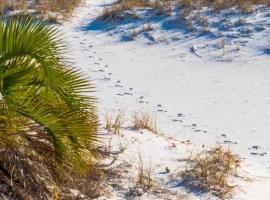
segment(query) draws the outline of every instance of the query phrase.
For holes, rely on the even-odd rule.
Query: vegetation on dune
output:
[[[133,127],[135,130],[144,129],[156,134],[158,134],[156,118],[156,116],[155,116],[149,112],[145,111],[141,111],[143,112],[134,112],[132,118],[133,116]]]
[[[105,8],[104,9],[100,16],[100,20],[121,20],[127,17],[131,17],[136,19],[140,16],[136,13],[136,9],[143,8],[149,8],[154,10],[156,15],[161,15],[165,14],[171,16],[174,8],[178,8],[175,11],[179,14],[181,18],[187,17],[192,10],[198,10],[203,7],[207,7],[211,8],[215,11],[218,11],[229,8],[234,7],[238,8],[241,12],[246,13],[252,13],[253,11],[252,6],[257,5],[270,5],[270,0],[235,0],[231,1],[225,0],[215,0],[211,1],[207,0],[151,0],[120,0],[116,2],[116,3]]]
[[[81,0],[35,0],[31,1],[21,0],[0,0],[0,15],[4,14],[8,11],[17,10],[32,9],[36,11],[42,12],[42,13],[51,11],[60,12],[64,14],[69,13],[74,10],[74,9],[77,5],[81,3]]]
[[[47,25],[43,22],[23,17],[15,17],[11,18],[1,19],[0,24],[0,149],[2,154],[8,149],[7,160],[0,159],[1,169],[12,178],[12,174],[5,170],[12,170],[10,165],[4,165],[14,157],[18,158],[18,154],[23,155],[21,158],[29,156],[33,156],[37,162],[42,156],[47,165],[54,163],[57,169],[67,170],[73,173],[85,173],[92,165],[95,157],[94,148],[98,142],[97,129],[98,123],[95,106],[95,99],[87,94],[94,89],[85,76],[77,69],[70,66],[63,56],[66,51],[66,47],[61,39],[60,34],[55,27]],[[18,166],[13,161],[14,167]],[[0,170],[0,175],[4,172]],[[23,163],[18,165],[22,167]]]
[[[234,154],[229,150],[224,150],[220,145],[207,151],[204,151],[195,155],[191,155],[187,162],[186,169],[179,173],[182,180],[183,185],[192,191],[205,192],[210,192],[216,196],[222,199],[229,199],[233,197],[233,193],[236,186],[232,184],[232,178],[240,177],[238,171],[241,161],[239,156]]]

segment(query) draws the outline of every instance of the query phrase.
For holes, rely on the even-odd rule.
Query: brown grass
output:
[[[121,129],[123,125],[124,119],[123,114],[122,112],[118,112],[114,118],[108,114],[105,115],[105,129],[106,129],[110,132],[116,134],[120,134]]]
[[[157,0],[153,1],[148,1],[148,3],[144,5],[151,8],[155,11],[156,15],[161,15],[166,14],[171,15],[172,10],[171,9],[171,2],[169,1],[162,1]]]
[[[214,10],[219,11],[225,8],[226,8],[226,2],[223,0],[216,0],[214,1],[212,7],[213,5]]]
[[[186,19],[186,17],[188,17],[191,11],[192,10],[188,8],[184,8],[179,11],[179,16],[180,20],[181,20],[185,21]]]
[[[223,199],[230,198],[232,197],[235,186],[230,183],[230,178],[238,176],[238,170],[240,166],[240,160],[239,156],[234,154],[229,150],[225,150],[218,146],[208,151],[204,151],[194,156],[190,156],[188,163],[184,172],[180,173],[180,175],[185,186],[186,186],[190,189],[208,192],[209,191],[215,195]]]
[[[59,163],[57,159],[55,159],[55,150],[51,138],[43,129],[43,128],[37,125],[32,125],[26,130],[21,132],[21,138],[11,143],[4,144],[0,144],[0,199],[6,197],[10,200],[20,199],[21,200],[50,199],[77,199],[70,190],[70,188],[76,189],[91,199],[99,194],[101,188],[103,173],[103,168],[97,168],[95,164],[91,169],[84,174],[79,175],[67,167],[63,166],[59,167]]]
[[[185,8],[197,8],[197,9],[203,6],[212,7],[213,9],[218,11],[224,9],[232,7],[238,7],[241,11],[246,12],[250,12],[253,5],[269,5],[270,3],[270,1],[268,0],[230,0],[232,1],[224,0],[211,0],[213,1],[207,0],[178,0],[177,2],[180,7]]]
[[[213,8],[213,10],[218,11],[229,8],[233,7],[237,7],[241,12],[246,13],[253,13],[252,5],[270,5],[270,0],[234,0],[230,1],[226,0],[211,0],[213,1],[207,0],[174,0],[170,1],[166,0],[161,1],[157,0],[149,1],[151,0],[142,1],[144,0],[119,0],[117,3],[111,6],[104,9],[100,16],[101,20],[120,20],[124,18],[133,15],[130,13],[125,11],[143,7],[146,8],[150,8],[154,10],[157,15],[161,15],[165,14],[172,15],[172,6],[180,7],[179,13],[181,20],[188,16],[191,11],[205,6]],[[138,18],[137,14],[135,18]]]
[[[178,4],[182,7],[187,8],[189,8],[193,6],[195,2],[196,2],[198,1],[186,0],[181,0],[179,2],[178,0]]]
[[[125,9],[121,6],[111,6],[113,7],[106,8],[103,10],[100,16],[101,19],[104,20],[113,20],[117,19],[119,20],[123,18],[122,12],[126,10],[127,9]]]
[[[146,191],[150,189],[153,185],[152,174],[152,170],[151,161],[148,168],[146,169],[145,170],[144,164],[142,159],[141,154],[139,154],[139,158],[138,173],[136,185],[135,187],[138,188],[140,188]]]
[[[157,129],[156,116],[146,111],[141,111],[143,112],[134,112],[133,117],[133,128],[137,130],[142,129],[144,129],[156,134],[158,133]]]
[[[158,16],[159,15],[166,14],[171,15],[172,10],[170,1],[160,1],[156,0],[152,1],[146,0],[147,1],[139,0],[120,0],[115,4],[109,7],[106,7],[102,12],[100,16],[101,21],[102,20],[120,20],[124,18],[125,17],[132,17],[133,19],[137,19],[139,15],[135,14],[134,16],[134,10],[129,13],[125,13],[125,11],[144,7],[152,8]]]
[[[20,0],[15,1],[9,0],[0,0],[0,16],[4,14],[9,11],[17,10],[21,10],[32,9],[36,11],[44,14],[50,12],[48,11],[58,12],[65,15],[70,14],[74,9],[74,8],[82,2],[81,0],[53,0],[55,1],[47,0],[34,1]]]
[[[124,18],[124,11],[130,10],[131,9],[135,7],[143,7],[144,5],[143,1],[137,0],[121,0],[109,7],[106,7],[102,12],[100,16],[101,20],[119,20]],[[130,15],[131,17],[136,18],[138,17],[135,12],[132,12]]]

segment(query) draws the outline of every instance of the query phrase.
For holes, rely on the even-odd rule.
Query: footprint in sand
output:
[[[260,153],[252,152],[249,154],[257,156],[264,156],[268,154],[266,152]]]
[[[178,113],[177,116],[178,117],[182,117],[185,116],[181,113]]]
[[[259,146],[257,145],[255,145],[250,148],[257,150],[259,149]]]
[[[108,77],[104,77],[103,80],[108,81],[112,80]]]
[[[237,144],[237,142],[234,142],[230,140],[224,140],[223,143],[226,144]]]
[[[176,119],[171,120],[174,122],[184,122],[182,120]]]
[[[162,105],[161,104],[157,104],[158,109],[156,110],[159,112],[167,112],[167,110],[163,109],[162,110]]]
[[[207,131],[198,129],[196,129],[195,132],[198,132],[207,133]]]
[[[225,134],[221,134],[222,137],[226,138],[228,136]]]
[[[262,156],[264,156],[268,154],[265,152],[255,152],[261,149],[261,147],[257,145],[254,145],[248,148],[248,149],[252,151],[253,152],[250,152],[251,155]]]
[[[124,95],[133,95],[133,94],[128,92],[124,92]]]
[[[161,112],[169,112],[167,110],[159,109],[156,111]]]

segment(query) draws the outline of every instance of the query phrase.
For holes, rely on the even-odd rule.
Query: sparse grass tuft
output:
[[[106,114],[105,119],[105,129],[106,129],[110,132],[111,132],[115,134],[120,134],[120,131],[123,125],[123,114],[122,112],[118,112],[115,117],[114,120],[110,115]]]
[[[109,7],[106,7],[102,12],[100,16],[100,19],[103,20],[107,20],[111,21],[116,20],[120,20],[124,18],[124,11],[131,10],[132,8],[139,7],[143,6],[143,1],[137,0],[120,0],[115,4]],[[130,13],[128,13],[128,16],[130,16],[134,19],[138,18],[138,16],[134,11]]]
[[[123,9],[123,7],[114,5],[114,6],[107,8],[105,8],[102,12],[100,16],[101,20],[114,20],[118,19],[118,20],[123,18],[122,12],[126,9]]]
[[[250,14],[253,12],[252,6],[253,6],[252,2],[243,0],[238,0],[239,2],[238,1],[240,11],[243,13]]]
[[[183,8],[189,8],[193,6],[194,2],[195,1],[189,0],[180,0],[179,3],[179,5]]]
[[[185,171],[180,174],[184,185],[191,189],[208,192],[209,191],[220,198],[224,199],[232,197],[232,193],[235,186],[230,183],[230,177],[238,177],[238,169],[240,166],[240,160],[239,156],[234,154],[229,150],[225,150],[218,146],[208,151],[204,151],[194,156],[190,156],[190,158],[187,164]]]
[[[139,17],[134,10],[134,9],[139,8],[150,8],[154,10],[156,14],[157,15],[161,15],[166,14],[171,15],[172,11],[171,2],[169,1],[160,1],[156,0],[152,1],[146,0],[147,1],[139,0],[119,0],[117,3],[109,7],[106,7],[102,12],[100,16],[101,21],[102,20],[107,20],[111,21],[116,20],[120,20],[126,17],[133,17],[131,18],[136,19]],[[131,11],[129,12],[124,12],[126,11]]]
[[[180,10],[179,13],[179,17],[181,21],[185,21],[186,19],[186,17],[188,17],[191,11],[191,9],[189,8],[184,8]]]
[[[149,2],[145,5],[151,8],[155,11],[156,15],[162,15],[167,13],[169,16],[172,11],[171,8],[171,2],[169,1],[162,1],[157,0],[153,1],[147,1]]]
[[[152,174],[152,170],[151,161],[148,168],[146,169],[144,168],[144,164],[140,153],[139,155],[139,159],[138,174],[138,178],[136,184],[136,188],[140,188],[146,191],[150,189],[153,185]]]
[[[156,120],[156,116],[152,116],[154,115],[146,111],[142,112],[134,112],[133,117],[133,128],[138,130],[141,129],[145,129],[153,133],[158,133],[157,129]]]

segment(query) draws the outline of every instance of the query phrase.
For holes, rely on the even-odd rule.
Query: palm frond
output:
[[[22,118],[34,121],[36,123],[40,124],[53,139],[54,146],[56,150],[58,160],[63,163],[74,167],[81,170],[91,165],[94,154],[93,148],[98,142],[97,130],[98,122],[95,105],[96,99],[89,94],[94,91],[94,87],[90,84],[86,76],[79,70],[74,68],[65,60],[63,55],[66,51],[66,47],[61,38],[61,35],[54,26],[47,25],[43,22],[28,18],[13,18],[3,19],[0,22],[0,102],[2,109],[0,120],[1,123],[7,123],[7,116],[11,113],[15,113],[14,117],[17,119]],[[7,130],[3,131],[0,130],[0,136],[6,134]]]

